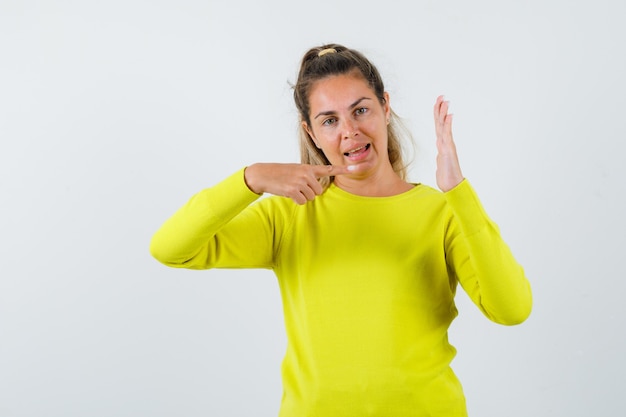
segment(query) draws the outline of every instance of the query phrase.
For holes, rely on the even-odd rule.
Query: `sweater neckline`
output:
[[[394,195],[390,196],[383,196],[379,197],[375,196],[363,196],[356,194],[354,194],[342,189],[333,182],[329,186],[327,191],[333,194],[335,194],[341,197],[356,201],[373,201],[388,202],[401,199],[408,198],[420,191],[424,186],[420,183],[410,183],[414,186],[412,188],[399,194]]]

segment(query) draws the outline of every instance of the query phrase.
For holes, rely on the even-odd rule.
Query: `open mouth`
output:
[[[364,153],[370,148],[371,144],[368,143],[368,144],[344,153],[345,156],[350,157],[354,157]]]

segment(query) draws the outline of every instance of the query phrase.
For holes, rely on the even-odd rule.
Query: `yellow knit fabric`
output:
[[[454,297],[458,282],[489,319],[502,324],[519,324],[529,315],[532,303],[530,286],[523,271],[500,236],[497,226],[488,218],[469,182],[465,180],[450,192],[442,193],[424,185],[417,185],[409,191],[392,197],[363,197],[350,194],[333,185],[313,201],[301,206],[286,198],[272,196],[261,199],[247,188],[241,170],[222,182],[197,194],[161,227],[151,242],[152,255],[167,266],[196,269],[219,268],[267,268],[275,271],[281,290],[288,344],[282,367],[284,393],[279,417],[361,417],[466,416],[465,401],[461,386],[449,366],[456,351],[448,342],[447,329],[457,314]]]

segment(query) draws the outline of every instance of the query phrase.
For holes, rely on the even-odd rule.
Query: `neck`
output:
[[[385,175],[373,175],[365,177],[361,177],[339,176],[335,177],[334,181],[337,186],[343,190],[356,195],[371,197],[386,197],[401,194],[413,188],[413,185],[405,181],[395,172],[391,171]]]

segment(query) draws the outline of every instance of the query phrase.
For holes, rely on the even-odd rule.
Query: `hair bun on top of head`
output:
[[[337,53],[337,50],[334,48],[325,48],[327,49],[323,49],[318,52],[318,57],[320,57],[327,54],[332,53]]]

